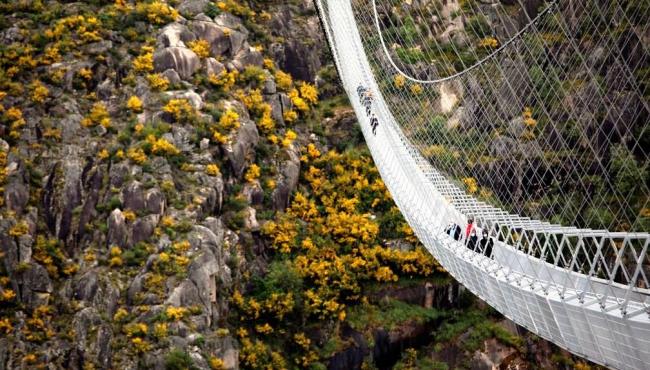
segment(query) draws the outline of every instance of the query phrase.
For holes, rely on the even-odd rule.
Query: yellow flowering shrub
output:
[[[110,127],[111,123],[110,117],[107,110],[105,104],[101,102],[96,102],[92,107],[89,115],[84,118],[81,122],[82,126],[87,127],[93,127],[97,125],[100,125],[106,128]]]
[[[29,231],[29,226],[26,221],[22,221],[15,223],[9,230],[9,235],[13,237],[19,237],[24,235],[28,233]]]
[[[101,22],[97,17],[90,15],[70,15],[56,21],[52,27],[44,31],[44,35],[47,39],[54,40],[58,40],[71,42],[70,39],[74,39],[74,44],[80,45],[91,42],[96,42],[102,40],[101,34],[102,26]]]
[[[36,103],[43,103],[49,95],[49,91],[46,86],[42,84],[43,83],[37,80],[32,83],[31,88],[31,100]]]
[[[153,62],[153,52],[152,48],[143,48],[144,53],[140,55],[133,60],[133,66],[136,72],[149,72],[153,71],[154,67]]]
[[[136,6],[135,11],[140,17],[147,19],[151,23],[158,25],[162,25],[174,21],[178,18],[179,14],[175,9],[165,3],[158,0],[148,3],[144,2],[140,3]]]
[[[225,370],[225,365],[223,360],[217,357],[213,357],[211,356],[208,362],[210,369],[215,370]]]
[[[52,327],[52,315],[54,312],[53,306],[41,305],[34,309],[29,317],[26,321],[26,325],[22,329],[22,334],[24,335],[25,339],[31,342],[40,343],[45,341],[53,337],[55,333]]]
[[[123,328],[123,332],[129,337],[144,336],[146,336],[148,332],[148,326],[144,323],[139,322],[136,322],[125,325]]]
[[[256,325],[256,331],[261,334],[268,334],[273,332],[273,328],[267,323],[263,324],[265,325]]]
[[[237,16],[248,18],[255,18],[256,13],[243,3],[241,1],[233,0],[223,0],[216,3],[218,8],[223,11],[228,12]]]
[[[279,89],[283,91],[287,92],[291,90],[293,85],[293,81],[291,75],[282,71],[278,70],[277,70],[274,75],[276,84]]]
[[[187,43],[188,48],[192,50],[200,59],[206,58],[210,56],[210,45],[207,40],[204,40],[200,39],[198,40],[194,40]]]
[[[11,121],[16,121],[22,119],[23,117],[22,111],[17,107],[11,107],[5,111],[4,117],[8,120]]]
[[[272,117],[271,114],[271,109],[270,105],[266,104],[268,107],[263,113],[261,117],[258,122],[258,126],[261,130],[264,133],[268,133],[272,132],[275,128],[275,122]]]
[[[249,182],[253,182],[259,178],[261,173],[261,169],[258,165],[254,164],[251,164],[251,165],[246,172],[244,176],[245,180]]]
[[[163,111],[164,111],[172,115],[176,121],[190,120],[194,118],[196,113],[192,105],[188,101],[187,99],[172,99],[163,107]]]
[[[220,174],[220,170],[218,165],[216,164],[209,164],[206,166],[205,173],[211,176],[217,176]]]
[[[273,247],[279,250],[283,253],[290,253],[295,246],[295,239],[297,236],[297,228],[295,223],[295,219],[285,216],[273,221],[267,222],[262,229],[267,236],[271,238],[272,246]]]
[[[257,125],[260,130],[265,133],[271,133],[275,128],[275,122],[272,117],[272,109],[271,105],[265,102],[260,89],[253,89],[246,93],[242,90],[238,90],[235,95],[237,96],[239,100],[243,102],[247,109],[254,115],[258,117]]]
[[[50,128],[44,128],[42,133],[44,139],[61,139],[61,130],[57,128],[53,128],[49,127]]]
[[[168,334],[168,327],[167,323],[156,323],[154,326],[153,333],[154,337],[158,338],[159,339],[165,338]]]
[[[67,276],[75,272],[76,266],[67,261],[62,251],[62,243],[55,238],[47,238],[42,235],[36,236],[36,241],[33,246],[32,258],[44,266],[50,276],[54,278],[58,278],[62,274]]]
[[[89,68],[82,68],[78,71],[78,75],[83,79],[87,81],[89,81],[92,79],[93,75],[92,70]]]
[[[147,161],[147,157],[144,151],[140,148],[134,147],[132,147],[128,149],[127,153],[127,157],[135,163],[138,164],[142,164]]]
[[[219,120],[219,126],[226,130],[236,129],[240,127],[239,117],[238,113],[232,109],[228,109],[227,111],[222,114]]]
[[[282,141],[282,146],[285,147],[285,148],[290,146],[297,137],[297,134],[292,130],[287,130],[285,134],[285,136]]]
[[[321,154],[321,153],[316,147],[313,143],[309,143],[306,148],[308,154],[310,158],[314,159],[318,158]]]
[[[315,86],[307,83],[302,83],[300,86],[300,96],[311,105],[317,104],[318,100],[318,92]]]
[[[264,99],[260,89],[252,89],[245,93],[242,89],[236,91],[235,95],[252,113],[256,114],[260,114],[264,109]]]
[[[269,240],[271,247],[278,252],[290,256],[292,266],[310,288],[304,292],[305,314],[319,320],[346,320],[345,304],[341,301],[343,296],[349,303],[359,299],[363,281],[396,282],[401,276],[426,276],[443,271],[422,247],[406,251],[378,246],[380,231],[378,222],[367,213],[374,209],[380,209],[387,213],[400,215],[395,206],[390,206],[391,199],[376,170],[372,167],[369,158],[334,152],[321,153],[313,146],[307,149],[311,165],[304,172],[304,177],[310,187],[310,193],[297,192],[286,212],[263,225],[262,232]],[[240,295],[235,300],[250,317],[266,315],[271,315],[264,302],[252,301]],[[407,237],[413,233],[403,221],[393,231]]]
[[[471,177],[467,177],[462,179],[462,180],[465,185],[466,189],[468,193],[473,194],[477,192],[478,190],[478,185],[476,179]]]
[[[213,140],[221,144],[225,144],[228,142],[228,138],[227,135],[222,134],[221,132],[217,130],[213,130],[212,137]]]
[[[134,95],[129,98],[127,102],[127,108],[134,112],[141,112],[143,106],[142,102],[138,97]]]
[[[41,58],[41,59],[40,63],[44,65],[50,65],[57,62],[61,61],[62,57],[61,58],[60,50],[56,45],[52,45],[52,46],[47,47]]]
[[[419,84],[413,84],[410,86],[410,90],[412,94],[418,95],[422,93],[423,91],[423,89],[421,85]]]
[[[9,318],[4,318],[0,319],[0,333],[5,333],[3,334],[8,335],[12,333],[14,329]]]
[[[178,321],[182,319],[189,313],[187,308],[183,307],[178,307],[170,306],[165,309],[165,314],[168,319],[172,321]]]
[[[4,289],[0,294],[0,302],[7,302],[11,301],[16,297],[16,293],[11,289]]]
[[[235,70],[228,72],[224,70],[218,75],[210,74],[208,77],[208,82],[212,85],[221,88],[225,92],[229,92],[235,84],[239,74],[237,70]]]
[[[292,89],[289,93],[288,95],[291,101],[295,108],[302,112],[306,112],[309,110],[309,106],[306,102],[300,95],[297,89]]]
[[[10,131],[9,136],[13,139],[18,139],[20,135],[19,132],[20,129],[25,126],[26,122],[24,118],[21,110],[17,107],[11,107],[4,111],[3,118],[3,122],[9,125]]]
[[[130,210],[124,210],[122,213],[124,217],[127,222],[132,222],[136,219],[136,215],[134,211]]]
[[[122,265],[123,264],[122,255],[122,251],[120,247],[116,246],[112,246],[109,253],[110,258],[109,261],[109,266],[114,267],[118,267]]]
[[[525,108],[522,113],[523,119],[524,124],[529,128],[534,128],[537,124],[537,122],[533,117],[532,109],[529,107],[525,107]]]
[[[484,48],[489,48],[493,49],[497,47],[498,45],[498,41],[493,37],[485,37],[479,41],[478,46]]]
[[[140,337],[133,337],[135,338],[131,338],[131,343],[133,347],[132,347],[136,353],[143,353],[147,352],[151,350],[151,344],[144,339]]]
[[[283,118],[285,122],[290,123],[291,123],[297,120],[298,116],[298,114],[293,110],[288,110],[283,113]]]
[[[160,138],[156,139],[152,135],[152,139],[150,139],[152,146],[151,150],[152,154],[170,156],[176,155],[180,154],[180,150],[171,143],[164,138]]]
[[[117,322],[120,322],[124,320],[128,315],[128,311],[125,309],[121,307],[116,311],[116,312],[113,317],[113,320]]]
[[[273,60],[269,58],[264,58],[263,63],[264,68],[271,71],[275,69],[275,64]]]
[[[400,74],[398,74],[394,76],[393,81],[394,86],[400,89],[404,87],[406,83],[406,81],[405,77]]]
[[[185,241],[176,242],[172,244],[172,249],[177,253],[181,253],[186,252],[190,249],[191,245],[189,241],[187,240],[183,240]]]
[[[148,81],[151,88],[158,91],[166,91],[169,86],[169,80],[160,74],[148,74],[147,77],[147,81]]]

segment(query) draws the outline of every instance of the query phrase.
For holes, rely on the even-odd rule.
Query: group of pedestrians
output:
[[[482,237],[480,241],[472,218],[470,218],[465,228],[465,232],[462,236],[462,239],[467,248],[471,250],[485,255],[491,258],[494,242],[486,229],[482,229]],[[455,223],[451,223],[445,228],[445,232],[457,241],[461,241],[461,227]]]
[[[376,135],[376,130],[379,124],[378,118],[376,116],[372,111],[372,100],[373,102],[372,92],[367,88],[359,85],[357,89],[358,96],[361,103],[366,109],[366,115],[370,117],[370,122],[372,129],[373,135]]]

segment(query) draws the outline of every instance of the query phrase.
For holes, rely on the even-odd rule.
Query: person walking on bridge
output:
[[[376,135],[376,129],[379,124],[379,122],[376,116],[373,114],[371,118],[370,122],[372,129],[373,136],[374,135]]]
[[[467,242],[467,248],[473,251],[475,251],[475,249],[478,243],[478,237],[475,229],[472,230]]]
[[[370,116],[372,109],[372,94],[370,91],[366,91],[365,94],[365,95],[362,100],[362,103],[366,109],[366,112],[367,116]]]
[[[473,220],[474,219],[470,218],[469,217],[468,222],[465,232],[465,237],[466,239],[469,238],[470,235],[473,229],[474,229]]]
[[[493,257],[492,256],[492,251],[494,243],[493,239],[490,237],[488,231],[485,229],[483,229],[482,234],[482,238],[480,242],[481,253],[482,253],[489,258]]]

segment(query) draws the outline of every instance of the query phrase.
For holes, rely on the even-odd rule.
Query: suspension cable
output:
[[[412,82],[423,84],[432,84],[439,83],[454,79],[463,75],[473,70],[488,61],[520,37],[531,27],[547,14],[550,13],[553,8],[558,5],[559,0],[555,0],[552,2],[529,23],[527,24],[508,40],[495,50],[474,64],[461,71],[446,77],[435,79],[425,80],[416,78],[411,76],[398,67],[391,55],[385,42],[381,29],[379,21],[379,17],[376,4],[376,0],[372,0],[373,11],[376,30],[379,36],[383,50],[393,68],[401,75]]]

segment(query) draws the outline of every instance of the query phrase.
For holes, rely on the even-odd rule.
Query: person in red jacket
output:
[[[466,240],[468,239],[474,227],[473,226],[473,220],[471,217],[469,220],[468,218],[468,223],[466,229],[465,236]]]

